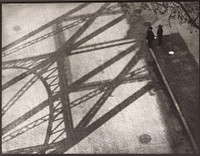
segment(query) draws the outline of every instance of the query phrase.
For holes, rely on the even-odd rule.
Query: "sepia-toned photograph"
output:
[[[5,3],[1,3],[2,11],[2,62],[2,66],[1,137],[1,154],[200,154],[200,123],[199,82],[199,2],[195,1],[127,2],[111,2],[77,2]]]

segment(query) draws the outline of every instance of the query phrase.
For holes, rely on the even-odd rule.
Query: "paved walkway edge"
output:
[[[156,64],[156,66],[157,66],[163,80],[165,85],[166,85],[168,91],[170,95],[175,106],[179,116],[180,116],[182,122],[190,138],[192,144],[197,155],[198,153],[199,155],[199,150],[197,145],[190,130],[186,121],[181,111],[179,106],[173,93],[170,87],[168,82],[167,81],[163,72],[159,64],[153,51],[150,47],[149,49],[151,54]]]

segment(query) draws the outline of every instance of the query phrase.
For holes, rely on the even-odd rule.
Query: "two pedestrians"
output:
[[[150,49],[152,47],[152,43],[155,37],[155,36],[152,30],[154,28],[150,27],[149,27],[147,31],[147,35],[146,38],[148,41],[148,45]],[[158,28],[157,33],[158,41],[158,45],[161,46],[162,44],[162,40],[163,32],[162,25],[159,25]]]

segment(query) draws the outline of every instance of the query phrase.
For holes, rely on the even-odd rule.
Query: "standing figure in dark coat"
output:
[[[147,35],[146,38],[148,41],[148,45],[150,49],[152,46],[152,42],[154,39],[154,35],[152,31],[153,28],[151,27],[149,27],[147,31]]]
[[[163,32],[162,25],[159,25],[158,28],[157,32],[158,40],[158,45],[161,46],[162,44],[162,40]]]

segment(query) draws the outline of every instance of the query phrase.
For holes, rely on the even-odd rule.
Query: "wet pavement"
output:
[[[200,117],[199,112],[200,111],[199,104],[199,68],[197,63],[183,39],[179,33],[175,33],[177,34],[172,34],[164,36],[163,41],[163,45],[158,47],[156,39],[153,48],[154,53],[158,62],[175,97],[182,113],[187,123],[193,137],[198,147],[200,143],[199,140],[200,136],[199,135],[200,128],[199,121]],[[174,55],[170,55],[168,51],[174,51]]]
[[[144,14],[142,15],[131,12],[125,13],[116,3],[106,4],[101,3],[89,4],[69,3],[71,4],[57,4],[34,6],[5,5],[3,15],[3,29],[5,30],[3,34],[4,46],[14,41],[9,47],[4,49],[2,77],[4,90],[2,106],[5,111],[2,121],[3,135],[3,152],[18,153],[53,153],[142,153],[154,153],[158,154],[167,153],[194,153],[187,136],[183,132],[181,125],[176,114],[172,109],[173,104],[151,56],[145,40],[146,30],[145,22],[152,22],[156,20]],[[29,18],[23,17],[20,11],[13,13],[5,14],[10,9],[22,10]],[[65,104],[70,106],[69,112],[64,111]],[[71,132],[69,127],[65,127],[71,122],[73,128]],[[28,33],[22,40],[15,40]],[[13,18],[19,23],[13,25]],[[63,96],[70,101],[62,101]],[[37,9],[38,18],[33,12]],[[67,117],[71,112],[71,120]],[[64,53],[66,58],[61,58]],[[30,74],[26,71],[34,71]],[[34,74],[38,79],[34,80]],[[17,47],[19,41],[21,46]],[[10,61],[20,59],[20,61]],[[39,14],[46,15],[41,17]],[[57,18],[54,22],[50,21]],[[28,45],[24,44],[29,41]]]

